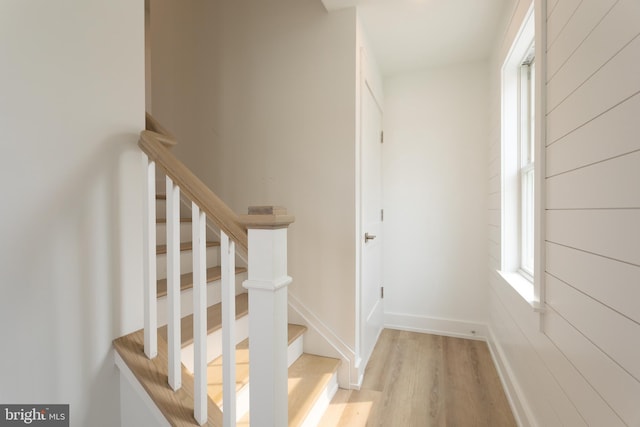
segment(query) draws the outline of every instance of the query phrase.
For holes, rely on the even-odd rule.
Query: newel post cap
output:
[[[295,221],[295,217],[292,215],[288,215],[286,208],[277,206],[251,206],[248,210],[248,214],[244,215],[240,215],[240,222],[248,229],[273,229],[288,228],[289,225]]]

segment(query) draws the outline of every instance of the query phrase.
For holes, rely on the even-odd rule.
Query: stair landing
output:
[[[304,353],[298,360],[292,364],[288,371],[288,427],[298,427],[302,426],[317,400],[321,398],[327,387],[336,373],[341,362],[337,359],[313,355]],[[248,413],[238,421],[237,426],[250,426],[250,417]]]

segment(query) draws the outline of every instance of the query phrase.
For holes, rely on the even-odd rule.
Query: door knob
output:
[[[372,240],[376,238],[377,237],[376,235],[372,235],[367,232],[365,234],[365,243],[366,243],[370,240]]]

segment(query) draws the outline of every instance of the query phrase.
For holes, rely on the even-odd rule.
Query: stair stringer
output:
[[[153,425],[161,427],[170,427],[169,423],[155,403],[148,394],[118,352],[114,351],[115,364],[119,370],[120,374],[119,378],[120,386],[120,421],[122,427],[129,427],[149,425]]]
[[[305,332],[304,347],[306,353],[314,354],[339,359],[342,361],[338,370],[338,381],[340,388],[359,390],[363,379],[362,373],[359,372],[361,363],[354,350],[351,348],[339,337],[318,317],[293,295],[289,292],[288,297],[288,314],[289,322],[304,325],[309,329]]]

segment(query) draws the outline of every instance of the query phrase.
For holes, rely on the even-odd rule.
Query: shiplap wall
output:
[[[489,182],[490,326],[493,349],[522,425],[547,425],[640,426],[640,0],[549,0],[547,4],[547,46],[546,93],[547,99],[546,176],[546,311],[540,332],[538,315],[495,272],[500,263],[500,67],[530,2],[520,1],[515,7],[502,44],[495,53],[493,83],[493,132],[489,159],[490,171]]]

